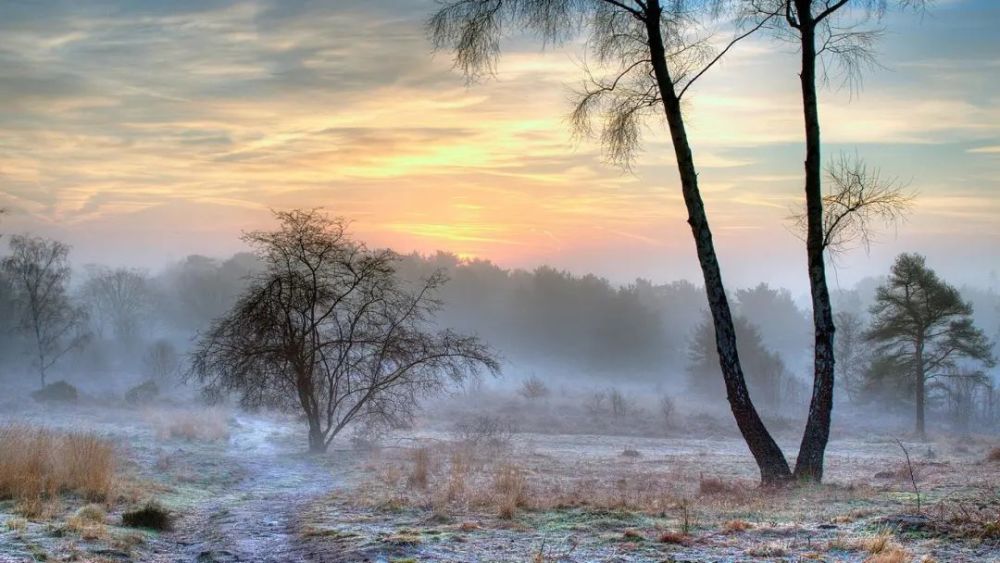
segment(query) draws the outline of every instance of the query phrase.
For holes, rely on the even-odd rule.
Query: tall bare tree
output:
[[[762,21],[715,53],[693,25],[696,5],[707,6],[708,2],[645,0],[446,0],[428,23],[435,47],[453,50],[455,63],[471,80],[493,71],[500,54],[500,42],[505,31],[527,29],[554,43],[582,34],[588,36],[588,44],[597,60],[610,73],[598,77],[591,72],[572,119],[582,131],[588,131],[593,118],[600,117],[602,143],[611,159],[628,164],[639,145],[643,119],[662,111],[669,129],[679,173],[682,192],[710,306],[718,354],[732,413],[760,469],[763,484],[788,482],[792,475],[783,453],[766,428],[751,399],[740,362],[734,326],[705,207],[698,184],[698,176],[680,101],[694,82],[736,42],[764,25]]]
[[[826,276],[826,250],[831,248],[829,215],[824,213],[824,198],[822,184],[822,149],[817,85],[826,80],[829,75],[818,71],[818,65],[827,62],[839,65],[847,82],[853,85],[860,84],[862,71],[876,65],[872,47],[882,31],[868,24],[881,19],[889,0],[738,0],[736,4],[757,28],[764,21],[782,38],[793,41],[801,52],[799,73],[806,147],[805,170],[805,221],[808,276],[811,294],[814,330],[814,381],[809,413],[795,468],[795,478],[805,481],[822,480],[825,450],[829,437],[835,379],[835,325]],[[923,0],[897,0],[899,5],[919,5]],[[849,213],[858,217],[864,217],[864,213]]]
[[[280,408],[304,414],[309,426],[308,444],[311,452],[324,452],[333,438],[354,420],[379,419],[392,423],[411,417],[419,396],[443,389],[450,382],[459,382],[482,371],[497,372],[500,366],[489,348],[476,338],[432,329],[430,322],[440,305],[433,294],[446,280],[440,272],[411,287],[400,280],[395,271],[396,255],[388,251],[373,251],[347,237],[344,223],[314,211],[278,212],[279,230],[247,233],[244,238],[264,264],[264,271],[253,277],[233,308],[200,337],[188,376],[200,380],[211,397],[234,391],[244,406]]]
[[[86,313],[72,303],[67,293],[67,287],[71,272],[68,260],[69,246],[61,242],[35,237],[17,235],[10,238],[11,253],[0,264],[14,290],[20,327],[34,344],[34,356],[42,387],[46,386],[46,376],[49,369],[68,352],[81,345],[88,339],[84,327]]]

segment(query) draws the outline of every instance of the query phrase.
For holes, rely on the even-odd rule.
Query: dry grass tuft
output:
[[[5,526],[8,530],[20,533],[26,531],[28,522],[25,518],[19,517],[9,517],[5,522]]]
[[[747,549],[746,554],[754,557],[782,557],[786,555],[788,551],[788,546],[787,542],[770,541],[772,542],[759,543],[754,545]]]
[[[144,412],[144,417],[153,427],[158,439],[180,439],[189,441],[214,442],[227,440],[229,436],[228,414],[223,409],[215,408],[195,410],[175,409],[150,409]]]
[[[994,447],[987,453],[986,460],[990,462],[1000,462],[1000,447]]]
[[[680,532],[666,531],[660,534],[658,539],[660,543],[680,545],[688,544],[689,536]]]
[[[909,552],[902,548],[897,546],[890,546],[884,550],[865,559],[865,563],[907,563],[912,560],[912,556]]]
[[[753,524],[741,519],[734,519],[732,520],[728,520],[723,523],[723,529],[727,532],[742,532],[754,528]]]
[[[74,493],[92,501],[105,501],[111,497],[115,477],[116,458],[113,446],[109,442],[91,434],[58,432],[53,430],[18,425],[0,427],[0,492],[0,498],[17,500],[21,512],[32,517],[45,515],[47,501],[54,499],[61,493]]]
[[[726,481],[715,477],[702,477],[699,482],[699,494],[706,496],[724,496],[736,498],[741,498],[745,496],[747,492],[747,488],[743,483]]]
[[[428,448],[418,448],[412,452],[412,458],[413,464],[407,482],[409,486],[423,490],[427,488],[431,471],[430,467],[431,463],[430,453]]]
[[[499,516],[505,519],[512,519],[516,512],[517,508],[524,506],[526,500],[525,493],[525,480],[522,469],[512,464],[505,464],[499,467],[494,477],[493,490],[496,496]]]
[[[640,531],[632,529],[628,529],[623,532],[623,539],[630,540],[644,540],[645,537]]]
[[[857,540],[857,547],[873,555],[881,553],[894,546],[894,540],[892,534],[888,532],[882,532],[876,535]]]
[[[104,524],[106,523],[107,515],[103,507],[96,504],[88,504],[77,510],[75,517],[85,522]]]

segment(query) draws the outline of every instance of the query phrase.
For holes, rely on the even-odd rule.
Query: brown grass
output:
[[[689,540],[689,536],[680,532],[666,531],[659,536],[659,542],[669,544],[682,545],[687,544]]]
[[[987,461],[992,462],[1000,462],[1000,447],[994,447],[988,452],[986,457]]]
[[[217,408],[195,410],[177,409],[149,409],[144,412],[144,417],[153,427],[158,439],[180,439],[189,441],[214,442],[227,440],[229,436],[228,414],[224,410]]]
[[[786,555],[788,551],[788,544],[783,542],[773,541],[756,544],[747,549],[746,553],[753,557],[782,557]]]
[[[422,490],[427,488],[429,480],[431,459],[429,450],[426,448],[418,448],[412,452],[412,459],[413,463],[407,481],[408,485]]]
[[[912,555],[907,551],[897,546],[891,546],[883,551],[876,554],[872,555],[865,559],[865,563],[909,563],[912,559]]]
[[[515,515],[517,508],[524,506],[526,500],[525,479],[522,470],[517,466],[510,464],[503,464],[498,469],[494,477],[493,489],[497,499],[498,513],[501,518],[512,519]]]
[[[727,532],[742,532],[753,528],[753,524],[741,519],[732,519],[724,522],[722,527]]]
[[[700,495],[709,496],[724,496],[734,498],[740,498],[745,497],[748,491],[748,487],[744,483],[732,481],[726,481],[722,479],[714,477],[702,477],[699,482],[699,487],[698,491]]]
[[[26,515],[39,516],[45,512],[45,503],[54,499],[63,493],[77,494],[91,501],[105,501],[110,499],[114,483],[116,464],[116,456],[112,444],[92,434],[59,432],[52,430],[21,425],[7,425],[0,428],[0,492],[0,498],[17,500]]]

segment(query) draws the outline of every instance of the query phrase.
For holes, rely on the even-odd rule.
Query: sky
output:
[[[319,207],[351,220],[354,235],[373,245],[426,253],[441,250],[492,260],[504,266],[531,268],[544,263],[579,273],[593,272],[620,283],[639,277],[659,281],[700,278],[671,149],[660,120],[649,121],[642,150],[630,172],[607,163],[596,141],[575,138],[566,121],[587,60],[581,41],[548,47],[526,35],[507,41],[495,78],[470,84],[453,68],[448,52],[433,52],[423,24],[437,4],[432,0],[180,0],[0,0],[0,207],[8,208],[0,229],[59,238],[73,244],[75,261],[156,268],[191,253],[222,257],[242,249],[240,232],[272,225],[270,210]],[[1000,3],[992,0],[937,0],[924,14],[889,12],[877,50],[881,68],[867,71],[861,91],[841,87],[835,76],[820,95],[826,159],[855,154],[917,193],[908,220],[883,232],[868,253],[862,247],[835,259],[834,286],[849,286],[862,277],[885,274],[895,253],[918,251],[950,281],[988,285],[1000,259]],[[805,250],[789,219],[802,204],[802,130],[796,54],[791,46],[763,34],[741,43],[686,94],[689,134],[726,281],[737,288],[762,281],[804,292],[806,287]]]

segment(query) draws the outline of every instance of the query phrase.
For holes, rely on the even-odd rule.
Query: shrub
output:
[[[133,405],[141,405],[151,403],[159,394],[159,388],[154,381],[146,381],[131,388],[126,392],[125,397],[126,402]]]
[[[515,430],[512,423],[501,418],[483,415],[479,415],[461,421],[455,425],[453,433],[458,441],[473,447],[482,446],[498,449],[505,447],[509,444]]]
[[[122,516],[122,522],[124,526],[135,528],[146,528],[158,531],[162,531],[169,530],[172,526],[173,517],[170,513],[155,501],[148,501],[145,505],[140,508],[130,511],[125,512]]]
[[[988,452],[987,457],[987,461],[994,462],[1000,462],[1000,447],[995,447]]]
[[[542,398],[547,396],[550,394],[550,390],[546,384],[538,377],[532,376],[522,382],[518,392],[524,398],[531,400]]]
[[[108,442],[91,434],[75,433],[62,433],[51,430],[18,425],[0,426],[0,472],[0,497],[26,502],[25,506],[42,499],[52,498],[62,492],[72,492],[94,501],[103,501],[111,495],[115,470],[115,454],[113,446]]]
[[[42,402],[77,402],[79,395],[78,390],[72,385],[64,381],[58,381],[48,385],[37,391],[33,392],[31,396],[35,401]]]

